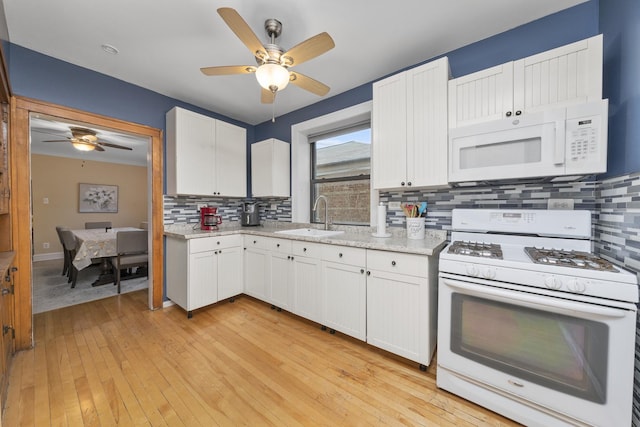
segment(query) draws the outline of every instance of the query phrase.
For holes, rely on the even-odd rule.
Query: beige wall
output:
[[[138,226],[140,222],[147,220],[147,167],[134,166],[33,154],[31,158],[33,233],[35,255],[63,252],[55,230],[56,225],[62,225],[71,228],[84,228],[85,221],[111,221],[114,227],[129,226]],[[118,213],[78,213],[79,183],[118,185]],[[49,242],[49,249],[42,248],[45,242]],[[48,204],[43,203],[44,198],[48,198]]]

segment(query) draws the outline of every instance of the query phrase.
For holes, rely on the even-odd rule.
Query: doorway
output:
[[[71,281],[70,273],[66,274],[64,251],[56,228],[84,229],[86,222],[104,221],[117,230],[123,227],[144,228],[149,222],[148,198],[149,191],[148,166],[150,138],[45,115],[32,113],[30,119],[31,185],[33,269],[32,304],[34,314],[113,296],[117,291],[111,282],[100,286],[92,286],[101,273],[113,278],[107,261],[102,265],[97,259],[90,265],[78,271]],[[130,280],[123,282],[122,293],[148,288],[148,278],[129,275]],[[116,248],[109,243],[100,244],[100,248]],[[115,232],[106,235],[115,238]],[[100,199],[86,199],[94,196]]]
[[[149,309],[156,309],[162,307],[163,291],[163,252],[162,237],[163,233],[162,158],[162,131],[157,129],[48,103],[20,98],[14,98],[10,114],[11,144],[11,180],[12,200],[11,209],[13,246],[16,253],[16,265],[18,269],[16,276],[15,299],[15,316],[16,350],[30,348],[33,342],[32,295],[32,285],[33,275],[31,263],[33,244],[31,233],[32,222],[31,217],[30,135],[30,114],[41,114],[56,117],[60,119],[149,138],[148,157],[148,215],[151,238],[149,276]]]

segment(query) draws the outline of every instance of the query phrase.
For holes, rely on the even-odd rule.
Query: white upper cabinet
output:
[[[375,189],[434,187],[447,185],[447,84],[449,77],[449,66],[447,57],[435,61],[389,77],[373,84],[373,118],[372,122],[373,140],[373,184]]]
[[[193,112],[176,107],[166,113],[167,147],[167,194],[172,195],[184,194],[189,195],[246,197],[246,129]]]
[[[252,197],[290,197],[290,144],[276,139],[271,138],[267,140],[255,143],[251,145],[251,169]]]
[[[512,62],[507,63],[454,79],[449,81],[449,128],[455,128],[540,111],[553,107],[563,107],[602,99],[602,35],[593,37]]]

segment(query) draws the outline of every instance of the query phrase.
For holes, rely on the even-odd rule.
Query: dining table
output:
[[[83,229],[72,229],[71,231],[76,238],[78,243],[75,256],[72,262],[77,269],[81,270],[93,264],[93,260],[97,259],[101,259],[101,269],[99,277],[92,283],[92,287],[114,282],[114,278],[109,263],[109,258],[117,255],[116,239],[118,231],[134,231],[142,229],[135,227],[117,227],[115,228]]]

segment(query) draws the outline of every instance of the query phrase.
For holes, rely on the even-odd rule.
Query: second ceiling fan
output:
[[[257,65],[214,66],[201,68],[202,73],[209,76],[222,75],[256,73],[256,77],[262,88],[261,103],[273,103],[277,92],[285,88],[289,82],[316,95],[323,96],[327,94],[330,88],[324,84],[300,73],[288,70],[293,67],[323,54],[335,46],[333,39],[325,32],[310,38],[285,51],[274,40],[281,35],[282,25],[277,19],[267,19],[264,27],[271,42],[263,45],[255,34],[237,11],[231,8],[219,8],[217,12],[236,35],[254,55]]]

